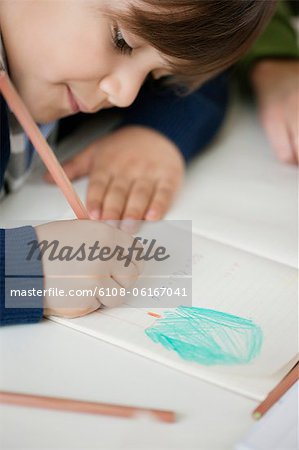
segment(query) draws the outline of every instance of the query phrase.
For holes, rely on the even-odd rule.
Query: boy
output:
[[[144,82],[151,73],[155,78],[172,75],[178,83],[196,88],[217,75],[239,59],[256,37],[271,15],[275,1],[243,0],[228,1],[192,0],[151,0],[107,2],[103,0],[61,0],[57,3],[51,0],[37,1],[0,0],[0,26],[8,72],[37,123],[46,124],[79,112],[91,113],[114,106],[124,108],[132,105],[144,83],[146,90],[140,93],[146,118],[149,109],[153,118],[154,129],[145,128],[142,119],[135,127],[134,111],[129,111],[125,122],[127,126],[116,135],[118,158],[126,141],[139,141],[141,150],[146,141],[151,143],[152,167],[147,167],[150,177],[144,180],[140,176],[140,168],[133,174],[134,184],[131,179],[120,182],[115,176],[104,182],[96,176],[97,195],[104,191],[109,181],[108,204],[117,205],[117,215],[122,209],[134,210],[136,204],[152,197],[152,203],[145,208],[142,215],[149,219],[156,219],[155,204],[164,207],[169,203],[181,180],[183,169],[183,159],[176,144],[163,131],[169,129],[169,123],[154,122],[158,111],[151,111],[151,100],[155,95]],[[77,248],[80,241],[96,242],[98,236],[114,245],[124,242],[128,247],[131,238],[120,231],[114,231],[107,225],[89,221],[52,223],[36,227],[1,231],[1,324],[37,322],[43,314],[42,303],[27,298],[27,307],[5,308],[5,298],[8,302],[10,282],[22,287],[42,287],[44,278],[45,286],[50,288],[61,280],[65,288],[75,283],[83,288],[93,286],[96,275],[102,275],[106,283],[122,284],[124,278],[134,280],[140,271],[133,261],[125,275],[120,267],[72,263],[53,266],[48,259],[26,261],[26,247],[35,238],[38,242],[58,240],[63,244]],[[207,142],[213,135],[223,116],[226,93],[221,77],[188,97],[179,99],[171,89],[157,94],[158,105],[169,104],[171,109],[165,111],[177,118],[178,142],[189,140],[188,155],[195,151],[201,140]],[[12,176],[5,178],[6,172],[16,173],[10,147],[6,104],[1,100],[1,186],[18,185],[26,171],[16,181]],[[89,313],[101,305],[97,298],[79,301],[70,298],[68,305],[46,295],[43,301],[46,313],[74,316]],[[216,124],[202,136],[198,135],[198,111],[208,114],[209,122]],[[95,218],[115,218],[115,213],[102,216],[89,203],[89,207]],[[123,194],[129,194],[135,200],[126,206]],[[132,158],[126,153],[127,168],[132,166]],[[26,146],[23,154],[31,160]],[[5,245],[8,250],[4,261]]]
[[[117,131],[97,140],[74,158],[64,164],[64,168],[71,179],[76,179],[86,175],[90,176],[87,197],[87,205],[93,218],[111,219],[138,220],[144,219],[153,220],[161,219],[169,208],[183,176],[184,169],[182,163],[178,158],[181,154],[186,162],[212,139],[220,125],[225,114],[227,99],[227,81],[224,76],[206,84],[205,87],[184,98],[179,99],[164,89],[163,96],[152,90],[146,97],[150,87],[145,86],[135,102],[126,113],[125,120]],[[261,120],[271,144],[279,160],[298,165],[299,154],[298,121],[299,89],[299,55],[297,35],[291,21],[297,3],[282,1],[266,30],[237,66],[236,74],[246,93],[250,91],[257,99]],[[158,131],[169,139],[174,144],[172,149],[166,142],[153,131]],[[47,174],[46,179],[51,182],[51,177]]]

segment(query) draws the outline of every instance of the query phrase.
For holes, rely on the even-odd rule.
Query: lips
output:
[[[67,85],[68,96],[71,109],[74,114],[75,114],[81,111],[81,110],[70,88]]]
[[[82,104],[80,100],[76,98],[76,97],[69,86],[67,86],[67,89],[69,101],[70,106],[73,114],[75,114],[79,112],[88,113],[86,114],[94,113],[98,111],[104,107],[105,108],[109,108],[113,106],[110,102],[104,100],[101,105],[100,103],[96,108],[92,109],[87,108],[84,104]]]

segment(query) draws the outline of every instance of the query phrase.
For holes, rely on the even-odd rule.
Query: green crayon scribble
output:
[[[173,310],[164,312],[164,317],[156,321],[154,325],[144,331],[151,338],[153,342],[163,345],[166,349],[174,351],[183,359],[195,362],[204,365],[210,365],[223,364],[228,365],[248,363],[260,353],[263,337],[260,327],[250,320],[225,313],[208,309],[181,306]]]

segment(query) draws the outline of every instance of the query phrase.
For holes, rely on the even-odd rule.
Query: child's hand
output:
[[[287,163],[298,164],[299,158],[299,61],[295,60],[269,60],[259,62],[254,68],[252,74],[252,82],[256,92],[261,120],[270,141],[275,152],[279,159]]]
[[[126,298],[120,290],[122,288],[128,288],[137,278],[141,271],[141,264],[134,259],[136,251],[130,261],[117,259],[117,254],[108,260],[107,253],[99,258],[100,248],[108,247],[111,253],[119,246],[127,249],[132,246],[133,238],[124,232],[106,224],[95,221],[81,220],[82,221],[58,221],[36,226],[37,240],[40,245],[45,240],[49,245],[42,256],[42,262],[44,274],[44,289],[49,290],[44,298],[44,314],[71,317],[82,316],[96,310],[102,305],[111,307],[121,304]],[[56,250],[54,248],[56,240],[58,244]],[[57,293],[63,289],[64,295]],[[30,257],[37,257],[36,252]],[[128,255],[128,249],[123,254]],[[141,247],[140,243],[137,247]]]
[[[184,164],[183,159],[175,144],[156,131],[143,127],[131,126],[116,131],[96,141],[85,150],[63,165],[68,176],[73,180],[89,174],[90,176],[87,197],[87,207],[93,219],[116,220],[120,219],[133,220],[160,220],[169,208],[182,181],[184,172]],[[48,182],[51,178],[47,176]]]

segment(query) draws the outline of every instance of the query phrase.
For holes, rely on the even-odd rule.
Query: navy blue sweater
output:
[[[227,75],[221,75],[190,95],[184,96],[177,95],[173,89],[161,87],[159,83],[145,83],[133,105],[124,110],[123,120],[120,126],[140,125],[152,128],[162,133],[175,143],[181,151],[186,161],[206,146],[208,142],[212,139],[222,122],[225,114],[228,97]],[[8,230],[0,230],[0,325],[38,322],[42,317],[43,311],[41,297],[27,297],[17,298],[11,296],[11,289],[42,289],[42,268],[40,263],[25,260],[29,242],[36,239],[35,231],[31,226]],[[9,131],[6,104],[0,96],[0,191],[3,186],[5,172],[10,154]]]

